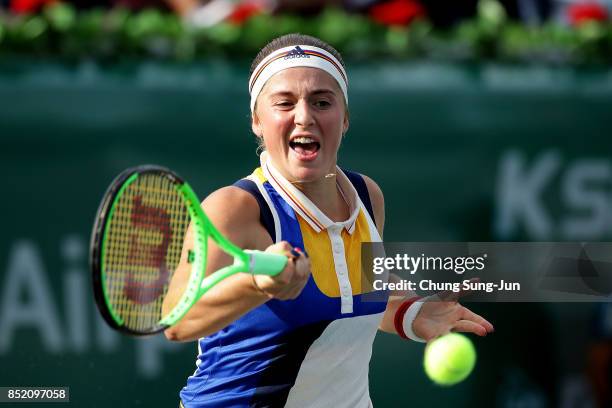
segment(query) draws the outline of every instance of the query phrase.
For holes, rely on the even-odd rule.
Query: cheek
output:
[[[261,123],[264,141],[268,145],[278,144],[279,141],[284,141],[285,137],[291,130],[292,122],[285,117],[287,116],[277,112],[267,112],[261,119]]]
[[[339,114],[334,114],[332,115],[326,116],[324,120],[324,124],[323,128],[327,130],[326,137],[330,139],[337,139],[339,145],[342,136],[343,130],[343,116]]]

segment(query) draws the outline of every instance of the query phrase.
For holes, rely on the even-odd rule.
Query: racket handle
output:
[[[286,266],[288,259],[286,256],[257,250],[247,250],[243,251],[249,256],[249,273],[256,274],[274,276],[279,274]]]

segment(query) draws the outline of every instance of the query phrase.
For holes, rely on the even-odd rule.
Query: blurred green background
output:
[[[0,171],[6,187],[0,199],[0,385],[43,385],[70,386],[73,406],[177,406],[179,390],[195,368],[196,344],[169,344],[162,335],[148,340],[125,338],[109,331],[97,315],[91,294],[87,257],[90,229],[100,198],[114,176],[128,166],[151,163],[168,166],[189,180],[201,197],[250,173],[257,164],[256,143],[250,131],[247,87],[248,61],[217,59],[188,64],[165,62],[76,63],[18,59],[0,61]],[[351,125],[338,157],[342,166],[367,174],[379,183],[386,196],[386,241],[574,241],[604,241],[612,237],[612,69],[604,67],[582,68],[486,63],[461,64],[392,60],[377,64],[354,61],[348,63]],[[423,346],[381,333],[375,343],[370,376],[372,398],[376,407],[465,406],[509,407],[595,406],[593,385],[602,374],[591,360],[610,339],[610,307],[606,304],[515,304],[470,304],[495,324],[496,332],[485,339],[475,339],[479,359],[474,374],[462,384],[447,389],[434,386],[426,378],[421,366]]]

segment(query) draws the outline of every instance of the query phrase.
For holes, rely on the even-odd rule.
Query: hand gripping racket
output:
[[[177,323],[200,297],[220,281],[239,272],[275,276],[283,270],[287,262],[287,257],[253,250],[243,250],[232,243],[217,230],[200,207],[200,202],[190,186],[175,173],[163,167],[148,165],[128,169],[119,175],[108,189],[99,207],[92,235],[90,254],[95,299],[99,310],[105,320],[112,328],[133,335],[144,335],[157,333]],[[188,282],[175,306],[163,316],[162,305],[174,272],[180,261],[184,239],[190,224],[193,235],[193,248],[188,251],[188,261],[192,266]],[[221,249],[234,257],[234,263],[205,276],[208,238],[212,238]]]

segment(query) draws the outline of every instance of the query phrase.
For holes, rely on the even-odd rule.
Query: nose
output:
[[[314,124],[314,118],[312,108],[308,102],[302,99],[300,99],[297,103],[294,109],[294,124],[303,128],[308,128]]]

